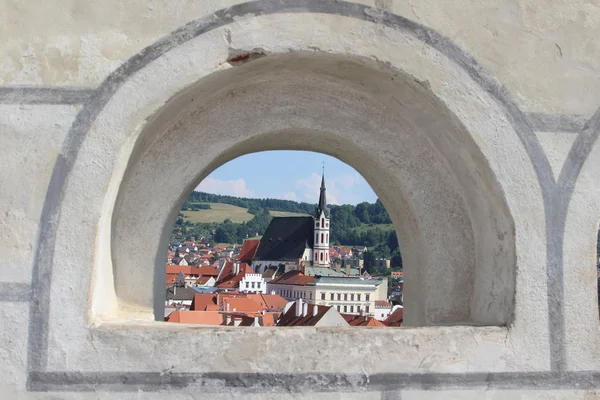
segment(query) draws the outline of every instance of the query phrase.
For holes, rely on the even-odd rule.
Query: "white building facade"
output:
[[[261,293],[263,294],[267,293],[267,286],[261,274],[256,273],[252,274],[246,274],[239,282],[239,292],[257,293]]]

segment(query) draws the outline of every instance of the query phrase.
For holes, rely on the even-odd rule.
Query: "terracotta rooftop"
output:
[[[223,322],[223,316],[217,311],[188,311],[176,310],[171,313],[167,318],[167,322],[173,322],[190,324],[213,325],[221,325]]]
[[[258,303],[261,307],[271,309],[283,310],[288,302],[287,300],[282,297],[278,295],[262,294],[248,294],[246,297]]]
[[[296,316],[296,310],[297,302],[293,302],[295,303],[290,307],[286,313],[284,313],[279,321],[278,326],[312,326],[316,325],[321,318],[327,313],[331,307],[327,306],[317,305],[318,308],[316,316],[313,316],[313,309],[314,305],[310,304],[308,306],[308,311],[306,316]]]
[[[230,261],[226,263],[221,272],[219,280],[215,283],[214,287],[225,288],[239,288],[239,283],[246,273],[255,273],[252,269],[247,263],[243,262],[240,263],[240,271],[238,274],[234,274],[234,263]]]
[[[347,321],[350,326],[368,326],[385,327],[386,325],[378,320],[371,316],[361,316],[346,314],[341,314],[343,318]]]
[[[403,308],[399,307],[388,316],[388,318],[383,321],[384,324],[388,326],[394,326],[396,327],[403,326]]]
[[[237,259],[241,261],[251,261],[253,260],[258,249],[259,243],[260,245],[260,240],[245,240],[240,251],[240,253]]]
[[[313,276],[305,276],[301,271],[297,270],[292,270],[271,281],[272,284],[278,284],[301,285],[305,285],[314,282],[316,278]]]

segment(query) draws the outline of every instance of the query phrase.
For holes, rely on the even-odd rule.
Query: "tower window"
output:
[[[316,232],[315,238],[315,242],[318,243],[319,234],[317,233]]]
[[[321,233],[321,243],[324,243],[324,235],[325,234]]]
[[[321,218],[321,226],[324,226],[324,218]]]
[[[320,256],[320,261],[323,261],[323,254],[321,251]]]

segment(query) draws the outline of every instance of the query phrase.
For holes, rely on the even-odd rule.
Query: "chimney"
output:
[[[305,302],[303,305],[303,317],[306,317],[308,313],[308,303]]]
[[[231,316],[232,315],[228,314],[226,316],[226,325],[229,325],[231,322]]]
[[[359,306],[359,314],[360,316],[364,316],[364,310],[363,308]]]
[[[336,270],[339,274],[341,271],[341,264],[340,262],[336,262]]]
[[[235,261],[234,264],[234,266],[233,271],[234,275],[238,275],[240,271],[240,268],[239,261]]]
[[[312,316],[315,317],[317,316],[318,312],[318,306],[315,304],[313,307],[313,309]]]
[[[254,318],[254,326],[256,327],[260,326],[259,322],[259,318],[260,317],[256,316]]]
[[[351,267],[350,263],[347,263],[346,266],[345,272],[346,270],[346,276],[350,276]]]
[[[298,317],[302,314],[302,299],[300,298],[296,300],[296,303],[295,316]]]
[[[226,311],[229,312],[230,312],[230,304],[228,301],[226,304]]]

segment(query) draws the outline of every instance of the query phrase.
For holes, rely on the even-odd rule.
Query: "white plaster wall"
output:
[[[81,105],[60,104],[4,94],[3,87],[21,85],[96,87],[113,71],[141,49],[180,26],[230,4],[224,1],[159,3],[146,0],[102,4],[63,0],[50,4],[2,2],[0,10],[0,136],[2,144],[0,162],[0,272],[0,398],[162,398],[153,383],[172,375],[160,371],[205,373],[217,370],[238,373],[277,369],[284,372],[316,371],[320,383],[328,373],[339,373],[339,363],[328,362],[328,355],[344,354],[349,366],[343,373],[369,374],[373,386],[378,372],[418,374],[456,372],[455,381],[439,384],[440,375],[426,375],[431,381],[394,386],[402,375],[353,394],[345,392],[357,382],[330,384],[326,393],[313,393],[309,387],[286,389],[260,389],[261,393],[246,393],[243,387],[221,387],[209,398],[456,398],[585,399],[598,397],[598,380],[579,373],[598,371],[598,326],[593,247],[600,215],[599,202],[598,145],[588,142],[589,154],[568,152],[579,130],[545,129],[536,133],[548,162],[546,173],[556,182],[563,169],[587,157],[581,173],[561,183],[557,196],[575,187],[566,212],[564,256],[559,266],[564,272],[565,369],[570,375],[526,375],[551,368],[550,334],[560,322],[548,313],[547,272],[556,257],[547,254],[547,218],[559,215],[541,193],[551,180],[544,181],[515,132],[515,124],[489,92],[481,89],[464,70],[443,55],[412,36],[374,22],[382,14],[372,9],[370,22],[322,14],[295,13],[257,17],[250,14],[175,49],[153,63],[158,67],[133,76],[106,106],[90,132],[95,141],[85,144],[62,193],[49,183],[57,160],[66,160],[79,139],[63,142]],[[111,266],[112,257],[89,250],[110,248],[110,217],[120,181],[142,127],[167,100],[202,77],[225,68],[229,48],[250,50],[258,46],[269,52],[312,51],[374,58],[397,67],[423,81],[464,125],[494,173],[483,180],[498,182],[514,221],[517,272],[513,323],[507,327],[428,327],[375,335],[364,348],[347,344],[360,342],[364,332],[331,330],[252,331],[257,344],[240,349],[236,340],[245,330],[218,332],[188,327],[158,327],[124,305],[126,319],[95,324],[90,320],[89,309],[115,310],[117,304],[115,292],[93,293],[90,288],[110,288],[114,279],[108,267],[101,275],[97,266]],[[538,1],[500,2],[406,2],[376,1],[378,8],[404,16],[442,33],[469,54],[502,86],[521,111],[590,117],[600,105],[599,4],[579,1],[558,4]],[[56,245],[52,245],[52,275],[36,275],[38,292],[29,292],[36,251],[48,256],[46,231],[39,227],[58,227]],[[43,343],[38,311],[40,307],[49,317],[47,368],[56,374],[26,385],[39,366],[32,362]],[[473,277],[473,316],[485,315],[487,306],[479,307],[489,289],[489,270],[502,271],[490,262],[488,272]],[[478,262],[483,264],[496,249],[490,246],[493,229],[474,227]],[[276,357],[268,352],[278,343],[321,343],[312,354],[292,351]],[[200,384],[177,385],[179,374],[163,385],[173,398],[199,393]],[[485,219],[489,212],[467,198],[463,201],[471,220]],[[42,226],[44,203],[60,202],[60,216]],[[164,346],[179,341],[192,343],[187,355],[164,354]],[[215,362],[207,366],[197,366],[191,354],[208,354]],[[462,375],[474,372],[492,374],[472,385]],[[134,371],[159,373],[148,378],[120,375]],[[218,352],[207,351],[206,343],[218,343]],[[388,209],[397,208],[400,197],[385,204]],[[510,228],[500,222],[489,223],[500,231]],[[433,277],[416,274],[408,278],[423,281]],[[427,391],[432,382],[446,390]],[[52,292],[46,307],[42,291]],[[120,371],[112,379],[106,371]],[[257,363],[256,353],[267,355]],[[233,143],[221,142],[223,151]],[[496,378],[495,371],[509,374]]]

